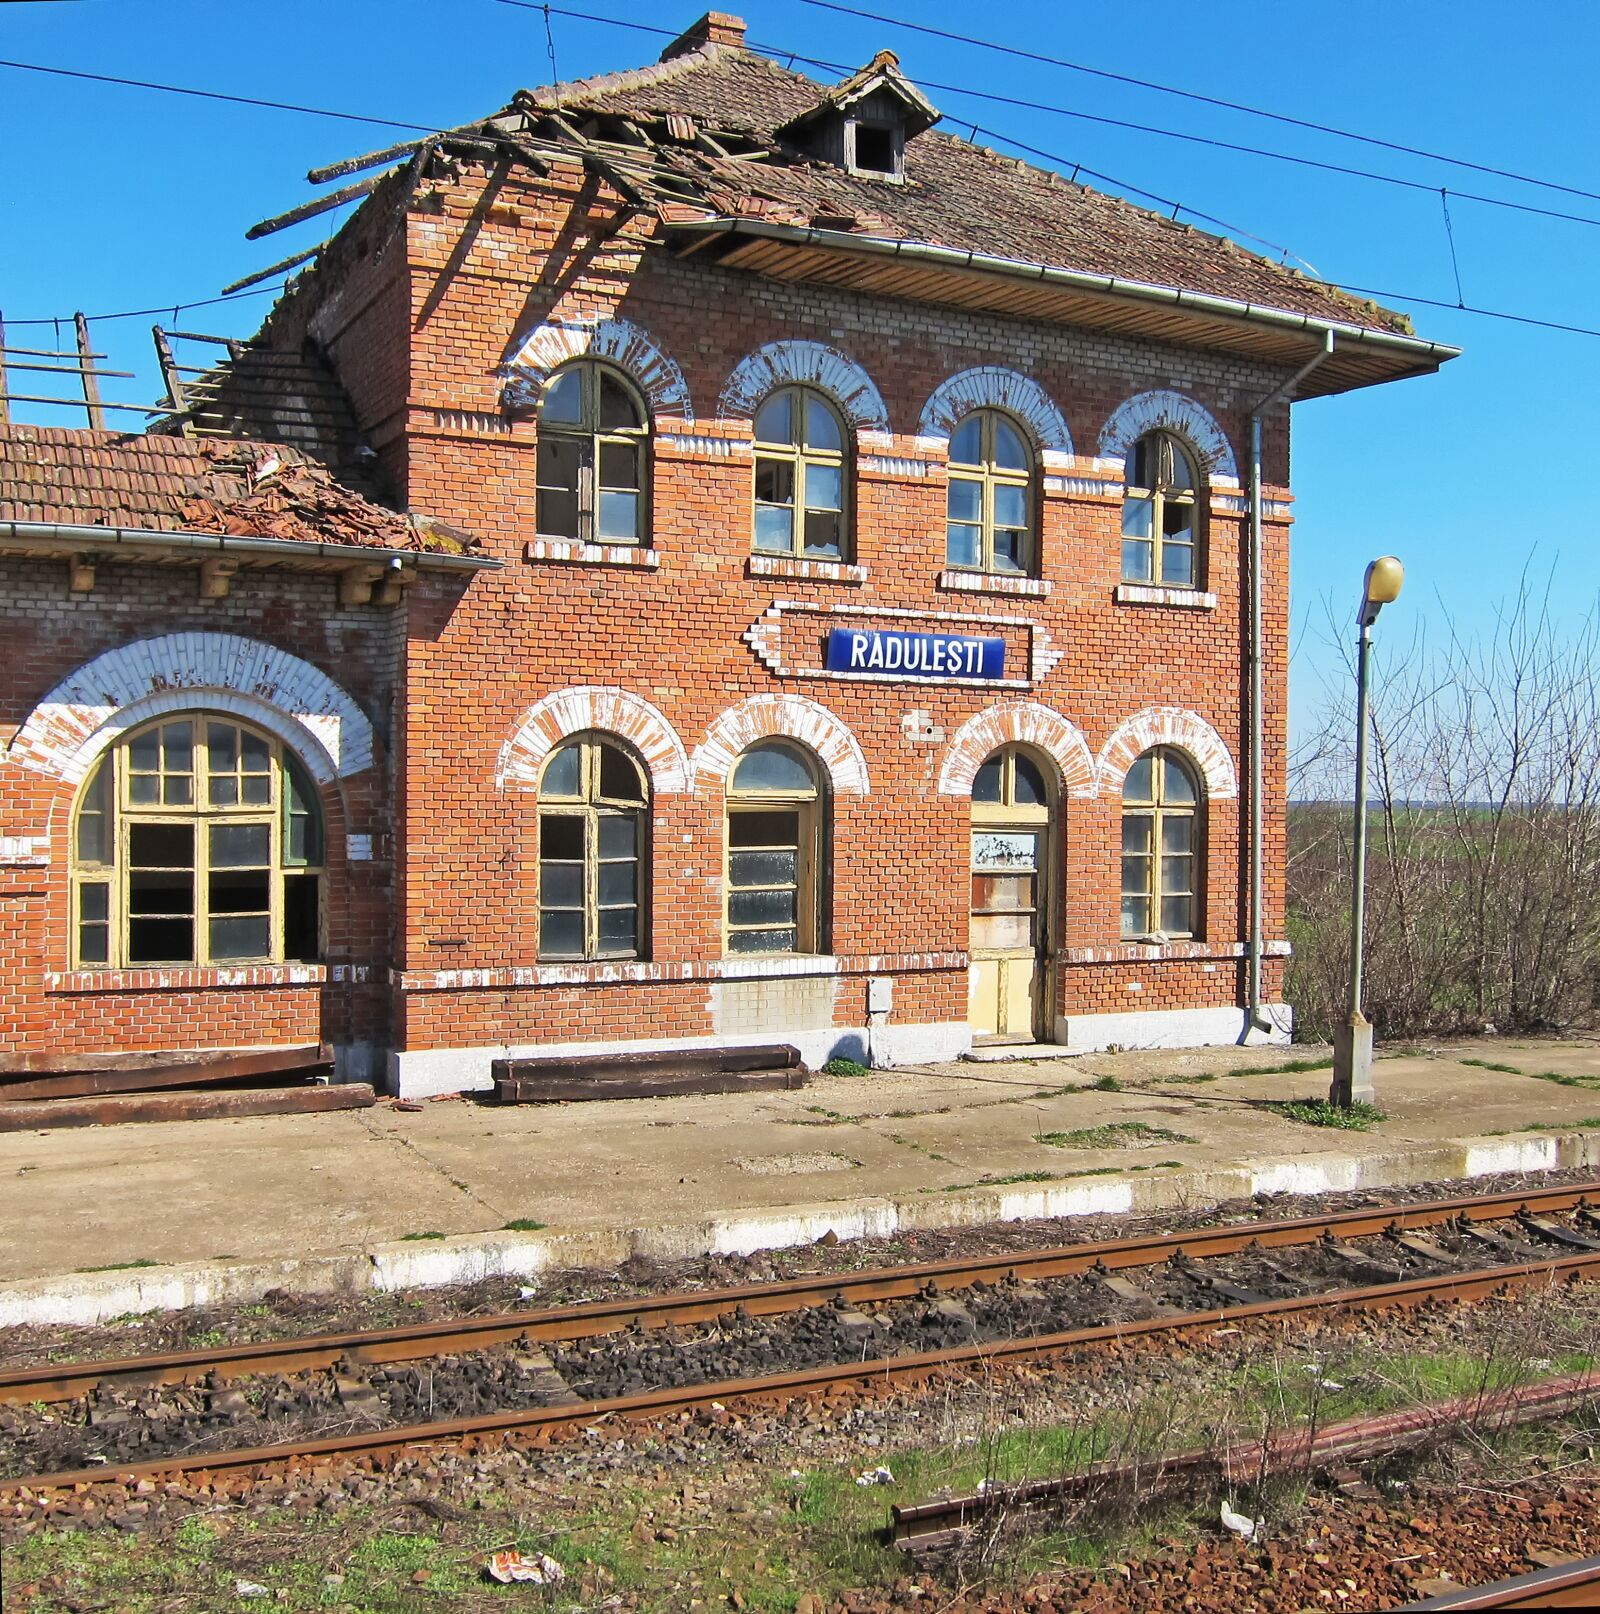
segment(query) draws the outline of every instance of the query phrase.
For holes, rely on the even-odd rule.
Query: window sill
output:
[[[1189,587],[1172,587],[1124,582],[1117,585],[1114,596],[1118,603],[1162,606],[1203,610],[1215,610],[1218,602],[1216,594]]]
[[[532,563],[557,563],[629,567],[651,570],[659,568],[660,556],[658,551],[643,545],[602,545],[561,538],[535,538],[525,544],[524,559]]]
[[[947,569],[938,574],[938,587],[944,591],[988,594],[1018,597],[1045,598],[1052,592],[1053,584],[1047,580],[1025,577]]]
[[[755,553],[747,558],[747,575],[754,577],[774,577],[797,580],[838,583],[854,586],[864,584],[868,578],[868,570],[865,566],[833,561],[809,560]]]
[[[361,983],[373,978],[366,965],[259,964],[224,967],[167,966],[112,969],[96,968],[44,973],[45,993],[116,993],[129,992],[320,986],[330,982]]]

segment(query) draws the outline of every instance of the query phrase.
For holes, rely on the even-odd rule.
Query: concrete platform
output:
[[[16,1134],[0,1137],[0,1323],[93,1321],[141,1310],[258,1297],[270,1288],[390,1289],[573,1266],[613,1266],[634,1253],[666,1258],[802,1244],[833,1230],[840,1238],[988,1221],[1191,1207],[1259,1192],[1308,1193],[1600,1163],[1600,1041],[1517,1042],[1498,1039],[1380,1060],[1376,1086],[1389,1119],[1365,1133],[1310,1127],[1258,1107],[1258,1101],[1325,1096],[1329,1070],[1284,1071],[1285,1059],[1317,1059],[1319,1049],[1236,1048],[1087,1055],[1069,1060],[963,1063],[817,1080],[804,1090],[496,1109],[466,1098],[332,1114]]]

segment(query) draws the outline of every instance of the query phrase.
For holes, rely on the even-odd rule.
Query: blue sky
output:
[[[1558,610],[1576,618],[1600,596],[1600,540],[1588,472],[1600,431],[1600,341],[1407,304],[1420,334],[1466,349],[1440,376],[1296,406],[1292,708],[1298,729],[1338,660],[1327,640],[1327,602],[1346,625],[1366,559],[1391,550],[1407,562],[1408,590],[1381,625],[1394,636],[1486,627],[1533,555],[1537,572],[1556,568]],[[1541,0],[1518,27],[1479,0],[1354,1],[1337,8],[1237,0],[1223,12],[1157,0],[1064,24],[1067,7],[1029,0],[990,10],[942,0],[861,0],[869,8],[996,40],[1600,192],[1593,64],[1600,26],[1593,1]],[[251,244],[244,229],[309,197],[305,169],[402,138],[401,132],[0,69],[0,127],[9,153],[0,218],[0,304],[13,344],[54,333],[20,319],[165,306],[201,298],[329,233],[328,216]],[[480,116],[551,73],[542,14],[489,0],[231,0],[11,0],[0,4],[0,56],[442,126]],[[932,90],[954,133],[973,120],[1276,242],[1332,280],[1453,303],[1455,284],[1439,197]],[[1600,219],[1600,202],[1493,178],[781,0],[744,4],[753,41],[852,64],[889,44],[911,76],[1297,154]],[[1450,210],[1467,302],[1597,328],[1600,227],[1513,213],[1451,195]],[[662,41],[615,26],[554,16],[550,25],[563,78],[652,61]],[[137,379],[108,384],[107,396],[152,401],[160,391],[145,317],[96,325],[97,345]],[[271,299],[260,296],[180,315],[187,328],[248,335]],[[576,8],[676,28],[698,9],[572,0]]]

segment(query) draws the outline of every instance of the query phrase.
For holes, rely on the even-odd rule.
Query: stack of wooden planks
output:
[[[494,1060],[492,1067],[496,1103],[556,1102],[716,1093],[803,1086],[810,1075],[794,1046],[764,1045],[727,1049],[693,1049],[583,1056],[544,1056]]]
[[[188,1120],[361,1108],[375,1103],[374,1089],[367,1083],[327,1084],[333,1060],[331,1047],[320,1044],[175,1051],[0,1055],[0,1132],[144,1121]]]

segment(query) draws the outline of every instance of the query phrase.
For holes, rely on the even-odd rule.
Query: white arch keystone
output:
[[[712,724],[703,743],[695,749],[691,764],[692,789],[698,790],[703,781],[715,778],[725,783],[736,758],[758,740],[773,737],[790,738],[812,750],[827,769],[835,794],[868,795],[870,788],[864,753],[851,730],[835,715],[815,701],[796,695],[763,694],[752,697],[721,714]]]
[[[681,794],[688,788],[688,761],[682,741],[666,717],[649,701],[618,686],[578,686],[552,692],[531,707],[500,751],[494,780],[498,789],[536,790],[545,760],[553,749],[570,736],[590,730],[614,735],[630,743],[646,762],[655,794]]]
[[[1152,747],[1164,745],[1180,749],[1192,758],[1204,778],[1207,797],[1214,800],[1237,797],[1238,791],[1236,768],[1226,745],[1214,727],[1194,711],[1172,707],[1148,707],[1120,723],[1100,751],[1097,766],[1104,789],[1120,793],[1128,769],[1137,758]]]
[[[1057,764],[1067,796],[1090,799],[1099,793],[1096,765],[1082,732],[1062,715],[1042,703],[1018,700],[998,703],[968,719],[950,740],[940,767],[937,792],[944,795],[970,796],[977,770],[994,751],[1009,743],[1027,744],[1049,755]]]

